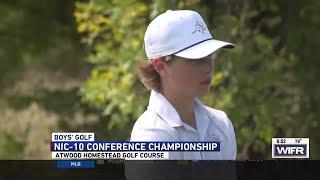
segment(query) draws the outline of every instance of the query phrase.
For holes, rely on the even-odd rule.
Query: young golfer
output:
[[[196,12],[188,10],[169,10],[164,13],[156,17],[149,25],[145,33],[144,42],[146,54],[149,60],[139,67],[138,74],[142,82],[151,92],[148,108],[139,118],[134,125],[131,136],[131,141],[220,141],[220,152],[202,152],[198,151],[190,152],[170,152],[169,158],[175,160],[232,160],[236,159],[237,149],[235,135],[232,123],[224,112],[204,105],[197,98],[206,95],[209,91],[213,73],[215,52],[221,48],[233,48],[234,44],[217,40],[213,38],[201,16]]]

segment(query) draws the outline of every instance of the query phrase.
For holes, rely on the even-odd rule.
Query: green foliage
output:
[[[97,115],[92,115],[88,107],[81,105],[78,90],[82,79],[88,75],[85,72],[88,67],[83,58],[83,54],[76,30],[75,22],[73,16],[73,10],[74,6],[73,1],[57,1],[45,0],[38,2],[31,0],[11,1],[5,0],[0,2],[0,14],[2,17],[0,21],[0,72],[1,72],[0,83],[0,159],[51,159],[48,147],[51,132],[58,130],[65,131],[77,131],[89,128],[92,124],[97,122]]]
[[[83,41],[89,49],[88,61],[96,65],[87,81],[82,87],[81,92],[84,101],[104,110],[105,115],[111,115],[108,130],[112,132],[113,128],[126,132],[131,130],[125,124],[131,124],[145,110],[148,94],[141,87],[134,72],[135,63],[146,60],[142,46],[144,33],[147,23],[158,14],[167,9],[183,8],[197,10],[207,18],[210,27],[214,27],[213,32],[214,38],[236,42],[236,48],[232,50],[221,50],[216,61],[215,75],[212,81],[213,92],[202,99],[209,106],[225,110],[233,122],[237,136],[239,156],[240,159],[255,158],[270,158],[270,145],[272,137],[310,137],[314,136],[311,126],[303,124],[304,132],[299,131],[301,127],[300,117],[307,113],[312,113],[308,117],[304,117],[305,121],[318,125],[318,121],[314,115],[318,112],[309,108],[304,110],[305,103],[310,104],[310,102],[303,101],[301,97],[319,97],[319,91],[315,91],[311,94],[305,93],[302,84],[312,84],[305,81],[297,82],[302,78],[295,73],[305,68],[298,65],[304,61],[299,59],[304,56],[311,60],[310,53],[299,52],[300,45],[305,46],[298,38],[305,28],[302,24],[309,23],[309,19],[305,16],[310,16],[310,24],[307,32],[312,32],[316,24],[319,25],[319,14],[314,10],[320,8],[312,6],[318,4],[315,0],[312,4],[300,7],[301,3],[293,3],[292,7],[299,7],[302,18],[298,23],[293,18],[288,20],[289,15],[286,8],[288,2],[264,1],[247,1],[242,3],[234,1],[223,2],[213,1],[201,3],[200,1],[179,1],[175,3],[171,1],[154,1],[150,4],[143,1],[120,1],[104,2],[93,0],[88,3],[82,3],[78,2],[75,14],[78,24],[78,32],[83,33]],[[303,76],[312,82],[316,81],[315,75],[317,70],[313,68],[315,74]],[[319,135],[315,141],[319,146]],[[318,44],[314,40],[314,45]]]
[[[23,147],[21,143],[20,143],[11,135],[5,132],[3,132],[0,128],[0,159],[11,159],[16,158],[16,155],[22,152]]]
[[[271,137],[310,137],[311,158],[320,159],[319,112],[320,86],[318,82],[320,55],[317,49],[320,45],[320,38],[318,34],[320,23],[320,4],[318,0],[302,1],[249,0],[243,1],[157,0],[126,0],[56,1],[44,0],[40,2],[30,0],[14,1],[0,1],[0,42],[0,70],[1,74],[0,81],[0,159],[31,158],[48,158],[47,145],[52,131],[94,131],[99,140],[124,140],[129,138],[132,127],[135,121],[147,107],[149,93],[139,82],[135,71],[137,66],[146,59],[143,47],[143,38],[146,27],[152,19],[167,9],[190,9],[198,11],[205,19],[215,38],[236,43],[236,48],[231,50],[221,49],[215,62],[215,72],[212,82],[212,93],[202,98],[204,103],[214,108],[224,110],[232,121],[236,132],[239,159],[267,159],[271,157],[270,147]]]
[[[98,1],[92,1],[89,3],[77,3],[77,10],[74,14],[78,23],[78,32],[86,35],[82,40],[89,48],[90,53],[88,56],[88,61],[97,65],[91,72],[89,79],[82,87],[80,91],[84,102],[88,102],[94,106],[103,108],[103,114],[110,117],[110,121],[108,125],[108,130],[118,131],[119,126],[126,129],[120,128],[122,132],[130,129],[126,125],[140,114],[142,113],[146,105],[145,92],[142,92],[141,87],[137,86],[138,82],[135,72],[136,63],[144,59],[142,45],[142,41],[147,22],[145,18],[149,10],[147,4],[142,2],[128,1],[113,1],[109,3]],[[121,134],[119,138],[124,138]]]
[[[302,59],[298,59],[298,56],[302,54],[300,51],[288,51],[292,45],[287,43],[288,40],[287,31],[291,28],[295,29],[294,24],[297,22],[284,22],[288,15],[286,12],[283,12],[286,8],[274,2],[261,1],[247,4],[243,3],[240,7],[243,11],[239,10],[232,16],[225,15],[216,17],[216,37],[224,37],[227,31],[230,33],[228,37],[235,40],[237,46],[235,50],[221,52],[221,56],[217,60],[216,73],[221,79],[218,84],[214,84],[214,93],[203,99],[213,106],[226,110],[230,118],[233,122],[237,136],[239,157],[244,159],[251,158],[270,158],[271,154],[270,149],[272,137],[315,137],[312,143],[316,144],[315,147],[319,147],[319,136],[314,136],[315,129],[308,124],[301,123],[301,121],[317,124],[317,118],[305,117],[304,114],[309,113],[314,115],[318,114],[318,110],[310,108],[303,111],[305,105],[310,103],[303,102],[302,97],[313,97],[316,93],[307,93],[303,91],[304,85],[297,83],[298,79],[306,75],[296,75],[296,68],[304,71],[305,67],[298,65],[298,62],[307,62]],[[316,81],[316,76],[313,74],[310,80]],[[318,157],[319,153],[314,153],[314,157]],[[303,45],[310,48],[310,43]],[[308,60],[313,59],[309,56]],[[232,11],[232,5],[229,5]]]

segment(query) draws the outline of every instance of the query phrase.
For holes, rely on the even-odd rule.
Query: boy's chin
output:
[[[208,89],[202,89],[202,90],[198,92],[198,97],[201,97],[209,94],[210,90],[210,88],[206,88]]]

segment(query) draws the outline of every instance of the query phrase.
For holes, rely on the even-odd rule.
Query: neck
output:
[[[183,121],[188,124],[192,127],[196,129],[196,127],[194,115],[194,110],[193,112],[194,106],[194,97],[189,96],[181,94],[182,93],[172,91],[172,90],[165,88],[163,88],[161,92],[174,107],[177,111],[182,121]]]

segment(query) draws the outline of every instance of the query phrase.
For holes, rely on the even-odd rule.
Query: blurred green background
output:
[[[316,0],[301,1],[297,0],[248,0],[244,1],[232,0],[86,0],[79,1],[65,0],[1,0],[0,7],[0,159],[50,159],[49,142],[53,131],[72,131],[95,132],[98,140],[127,140],[130,136],[131,129],[135,121],[146,108],[149,94],[138,81],[135,71],[137,65],[146,60],[143,48],[143,38],[146,27],[153,18],[167,9],[189,9],[198,11],[205,19],[214,37],[218,39],[234,42],[237,48],[231,50],[222,50],[215,62],[215,73],[212,83],[212,92],[201,100],[209,106],[225,111],[234,124],[238,147],[238,159],[271,159],[271,137],[310,137],[310,159],[320,159],[320,114],[319,110],[320,92],[319,74],[320,42],[320,1]]]

